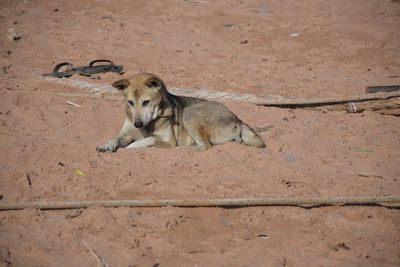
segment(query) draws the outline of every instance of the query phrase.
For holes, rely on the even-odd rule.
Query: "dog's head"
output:
[[[145,127],[153,120],[157,118],[162,112],[162,108],[163,100],[166,99],[166,88],[162,80],[153,74],[145,73],[139,73],[129,79],[125,79],[119,80],[113,83],[112,86],[124,92],[127,103],[126,109],[128,117],[132,120],[134,126],[138,128]]]

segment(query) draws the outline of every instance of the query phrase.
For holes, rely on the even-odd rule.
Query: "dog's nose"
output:
[[[136,121],[135,120],[134,125],[136,128],[140,128],[143,127],[143,122],[141,121]]]

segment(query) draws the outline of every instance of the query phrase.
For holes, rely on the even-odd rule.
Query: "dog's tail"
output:
[[[242,122],[241,133],[240,131],[241,138],[244,144],[255,147],[262,148],[266,147],[265,143],[261,137],[253,130],[246,124]]]

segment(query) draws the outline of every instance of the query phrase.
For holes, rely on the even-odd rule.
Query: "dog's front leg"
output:
[[[108,152],[106,151],[116,152],[117,149],[122,147],[122,148],[126,147],[132,142],[135,140],[142,138],[144,136],[142,132],[135,128],[130,120],[126,119],[121,129],[119,134],[111,139],[104,145],[98,147],[95,149],[99,152]]]
[[[150,136],[140,140],[138,140],[128,145],[126,148],[140,148],[153,146],[155,145],[158,138],[154,136]]]
[[[125,147],[134,140],[133,139],[131,136],[124,135],[122,136],[119,135],[111,139],[104,145],[98,147],[95,149],[99,152],[108,152],[106,151],[116,152],[118,148]]]

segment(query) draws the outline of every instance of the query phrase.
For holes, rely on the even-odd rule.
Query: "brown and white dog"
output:
[[[102,152],[110,151],[114,152],[119,148],[135,148],[155,146],[160,147],[192,147],[196,149],[203,150],[222,143],[233,141],[256,147],[262,148],[266,145],[259,135],[222,104],[197,98],[176,96],[168,92],[162,80],[153,74],[145,73],[139,73],[129,79],[124,79],[114,82],[112,86],[125,93],[126,102],[126,112],[127,116],[118,135],[112,138],[104,145],[97,147],[97,151]]]

